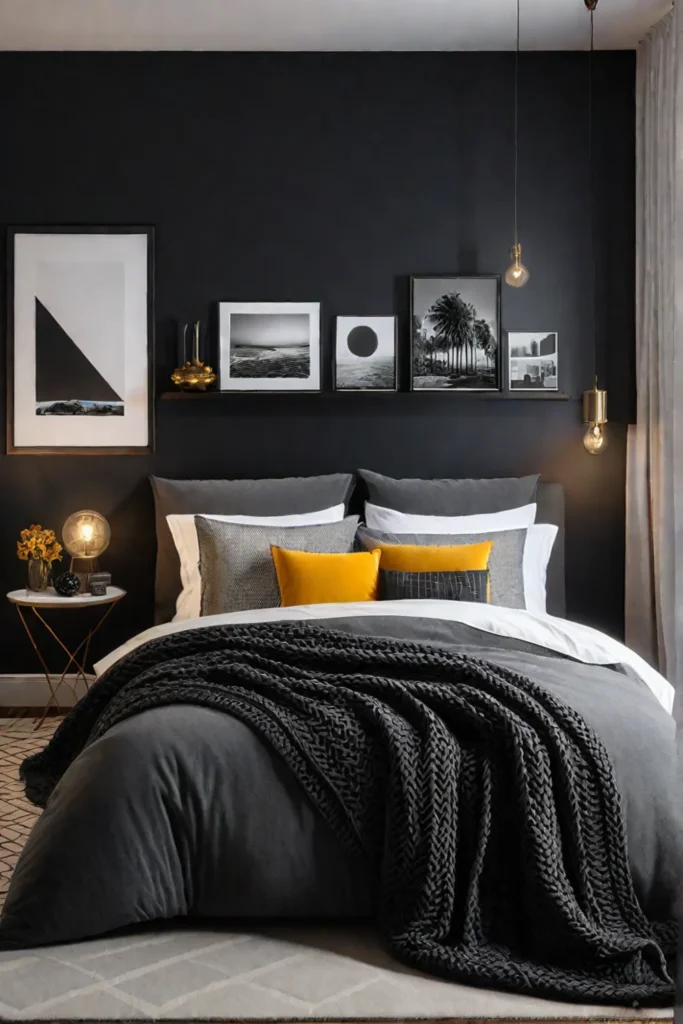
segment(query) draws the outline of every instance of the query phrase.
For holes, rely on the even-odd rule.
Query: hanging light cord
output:
[[[516,48],[515,65],[514,100],[514,244],[518,245],[518,133],[518,89],[519,67],[520,35],[520,0],[517,0]]]
[[[597,336],[598,314],[598,281],[595,185],[593,111],[594,73],[593,63],[594,45],[594,14],[596,3],[590,9],[590,41],[589,64],[588,99],[589,113],[588,119],[589,127],[589,154],[591,210],[591,237],[593,284],[594,293],[593,298],[593,322],[592,326],[593,346],[593,386],[597,387]]]

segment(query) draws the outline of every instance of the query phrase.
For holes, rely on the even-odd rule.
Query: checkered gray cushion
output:
[[[380,599],[385,600],[416,599],[432,599],[486,603],[488,599],[489,570],[413,572],[385,570],[380,572]]]
[[[274,527],[225,523],[195,515],[195,521],[199,543],[201,586],[201,616],[237,611],[281,606],[280,595],[271,550],[271,545],[293,550],[327,553],[347,553],[353,551],[358,517],[352,516],[336,523],[308,526]]]
[[[357,544],[361,550],[372,549],[378,543],[428,546],[448,546],[474,544],[487,540],[494,541],[488,564],[491,584],[490,603],[498,606],[525,609],[523,562],[527,530],[522,528],[485,534],[429,535],[425,534],[395,534],[372,530],[362,525],[357,532]]]

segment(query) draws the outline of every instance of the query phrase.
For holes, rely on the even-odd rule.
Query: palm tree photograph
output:
[[[499,349],[500,331],[499,316],[500,294],[500,277],[496,276],[415,276],[411,278],[411,390],[501,390]]]

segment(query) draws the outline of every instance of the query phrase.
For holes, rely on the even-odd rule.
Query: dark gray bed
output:
[[[219,711],[180,704],[146,711],[116,725],[84,749],[63,775],[17,864],[0,925],[0,947],[18,948],[96,935],[132,923],[187,915],[227,917],[363,917],[373,910],[367,878],[350,864],[331,832],[309,802],[282,761],[247,725]],[[625,808],[630,865],[638,898],[649,917],[662,921],[671,918],[683,848],[675,794],[675,724],[642,681],[618,669],[580,664],[517,641],[495,637],[459,623],[420,618],[370,617],[326,620],[324,626],[357,634],[391,636],[449,647],[522,673],[572,706],[599,735],[611,758]]]
[[[90,742],[86,733],[79,742],[84,748],[65,769],[17,864],[0,923],[0,949],[12,950],[97,936],[125,926],[180,917],[242,919],[325,918],[371,918],[377,909],[374,879],[347,852],[281,756],[238,716],[178,699],[120,720]],[[675,722],[632,668],[581,663],[525,641],[480,630],[449,618],[387,615],[327,617],[320,626],[354,636],[394,638],[465,655],[532,681],[579,714],[603,744],[613,769],[625,817],[628,862],[637,900],[651,922],[672,921],[680,865],[683,861],[683,832],[676,795]],[[564,510],[562,489],[554,485],[540,486],[538,522],[553,522],[560,530],[548,573],[548,611],[557,616],[564,612]]]

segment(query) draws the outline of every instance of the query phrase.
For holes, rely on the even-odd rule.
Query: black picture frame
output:
[[[501,276],[497,274],[472,274],[460,272],[435,274],[413,274],[409,279],[410,347],[409,388],[411,392],[447,392],[458,395],[466,394],[473,395],[480,394],[503,393],[503,362],[501,319]],[[416,350],[416,285],[422,282],[453,282],[455,292],[456,282],[490,282],[495,290],[495,295],[488,297],[493,315],[478,317],[487,323],[494,322],[496,359],[492,386],[478,386],[474,384],[458,386],[439,382],[432,386],[415,386],[416,377],[437,376],[441,381],[452,380],[456,376],[451,366],[451,372],[442,372],[444,360],[438,358],[438,350],[434,356],[434,365],[439,367],[439,374],[415,374]],[[477,380],[488,377],[488,368],[479,369],[478,345],[473,342],[472,347],[464,346],[464,351],[472,353],[469,365],[473,369],[459,375]],[[453,345],[445,361],[457,359]],[[467,290],[471,293],[478,290],[473,286]],[[466,295],[463,301],[472,304]],[[420,313],[422,323],[426,314]],[[443,295],[450,294],[444,290]],[[482,313],[488,312],[484,307]]]
[[[32,225],[10,226],[7,230],[7,264],[6,287],[7,335],[6,430],[6,454],[13,455],[152,455],[155,450],[155,317],[154,311],[155,291],[155,228],[150,225],[103,226],[70,224],[66,225]],[[147,276],[146,304],[147,320],[147,380],[148,428],[146,445],[134,446],[113,445],[109,446],[18,446],[15,442],[15,247],[17,235],[145,235],[147,240],[146,272]]]

